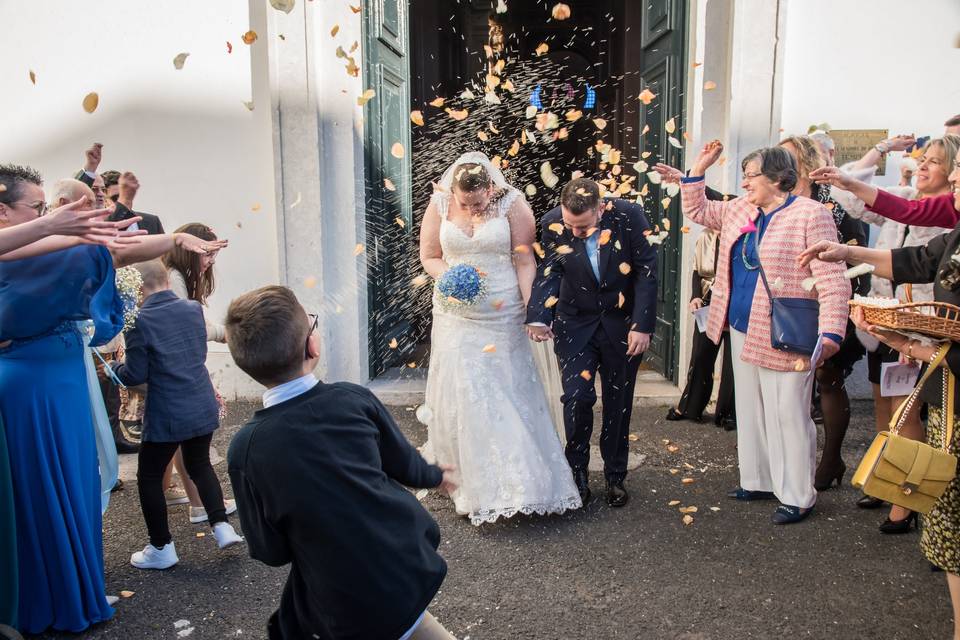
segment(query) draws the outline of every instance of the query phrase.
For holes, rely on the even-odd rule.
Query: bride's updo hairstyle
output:
[[[469,193],[486,190],[492,187],[492,181],[490,176],[483,165],[474,163],[464,163],[456,167],[453,178],[453,188],[464,193]]]

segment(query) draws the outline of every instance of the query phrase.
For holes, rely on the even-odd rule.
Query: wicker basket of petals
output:
[[[863,310],[865,319],[869,323],[885,329],[919,334],[942,340],[945,339],[960,342],[960,307],[950,304],[938,302],[912,302],[902,303],[894,299],[857,297],[849,302],[851,308],[859,307]]]

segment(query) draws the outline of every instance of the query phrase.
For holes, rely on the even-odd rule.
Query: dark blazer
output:
[[[126,386],[148,385],[142,440],[149,442],[178,442],[211,433],[219,426],[218,403],[205,363],[207,352],[207,333],[201,305],[194,301],[180,299],[170,289],[150,295],[142,304],[134,327],[125,333],[126,351],[125,362],[114,367],[117,376]]]
[[[140,212],[133,212],[124,205],[118,202],[116,206],[115,212],[108,217],[108,221],[117,221],[124,220],[135,215],[143,217],[141,221],[137,223],[139,228],[147,231],[149,235],[160,235],[165,233],[161,222],[158,216],[152,214]],[[76,174],[77,179],[92,187],[94,181],[83,169]]]
[[[596,279],[586,253],[584,241],[565,228],[559,234],[549,226],[562,223],[561,209],[557,206],[542,218],[541,242],[544,252],[527,310],[526,323],[540,322],[554,327],[557,348],[579,353],[602,323],[611,340],[625,342],[629,329],[652,334],[656,327],[657,281],[657,253],[644,234],[650,228],[641,206],[622,199],[609,200],[612,206],[602,214],[596,233],[610,232],[609,240],[599,247],[600,282]],[[547,305],[551,298],[556,298],[555,305]],[[573,251],[564,253],[563,246]]]
[[[133,216],[141,216],[142,220],[137,223],[140,229],[146,230],[149,235],[157,235],[164,234],[164,229],[160,220],[156,215],[140,212],[135,212],[130,210],[124,205],[118,202],[115,206],[115,212],[108,217],[108,220],[113,221],[124,220]]]
[[[446,563],[437,552],[441,530],[414,494],[403,487],[428,488],[440,485],[443,472],[427,463],[400,431],[390,413],[368,389],[348,383],[318,384],[311,390],[273,406],[259,410],[234,437],[227,454],[228,467],[250,556],[270,566],[291,565],[278,607],[268,625],[269,638],[334,640],[395,639],[403,635],[430,604],[447,573]]]

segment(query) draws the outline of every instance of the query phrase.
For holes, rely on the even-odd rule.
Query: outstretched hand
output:
[[[175,233],[176,245],[190,252],[201,254],[205,254],[217,251],[228,246],[228,240],[224,239],[212,240],[203,240],[191,234],[185,233]]]
[[[826,262],[847,262],[850,248],[849,245],[828,241],[820,241],[806,249],[798,255],[797,259],[799,266],[803,267],[809,264],[812,260],[816,259]]]
[[[679,183],[684,176],[683,172],[669,165],[662,163],[657,163],[653,168],[654,171],[658,173],[661,177],[662,182],[669,183]]]
[[[848,191],[858,181],[851,176],[845,173],[835,166],[826,166],[810,172],[809,177],[811,180],[819,184],[829,184]]]
[[[112,213],[108,208],[85,211],[78,210],[87,204],[87,197],[85,196],[75,201],[54,209],[43,218],[50,235],[76,236],[82,239],[85,243],[111,245],[137,242],[133,237],[145,234],[145,231],[123,231],[131,225],[139,221],[140,217],[134,217],[119,221],[109,221],[105,219]]]

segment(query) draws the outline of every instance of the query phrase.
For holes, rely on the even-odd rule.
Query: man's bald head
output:
[[[54,208],[76,201],[83,197],[87,197],[87,202],[80,210],[87,210],[92,209],[95,199],[94,192],[85,184],[79,180],[71,179],[62,179],[55,183],[53,191],[52,206]]]

